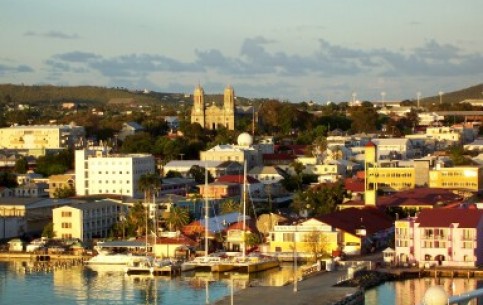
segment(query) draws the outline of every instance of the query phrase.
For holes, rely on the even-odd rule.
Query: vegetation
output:
[[[17,179],[16,181],[16,177],[13,173],[5,171],[1,171],[0,174],[0,186],[9,188],[13,188],[18,186]]]
[[[168,218],[166,220],[168,227],[170,231],[174,231],[179,230],[190,222],[190,217],[188,209],[176,207],[174,207],[170,210]]]
[[[65,150],[55,154],[49,154],[42,156],[37,159],[37,164],[35,172],[41,174],[46,177],[53,175],[65,173],[68,170],[74,169],[74,163],[75,161],[74,156],[74,152],[71,150]]]
[[[310,188],[304,191],[298,191],[296,192],[291,206],[294,211],[300,213],[306,211],[308,212],[309,216],[321,216],[335,211],[338,204],[342,203],[346,193],[342,183],[338,183],[333,185],[323,185],[322,187]]]
[[[46,225],[45,225],[41,234],[42,237],[45,237],[50,239],[56,237],[56,232],[55,234],[54,229],[53,222],[50,222]]]
[[[314,230],[314,231],[310,232],[305,235],[306,251],[307,252],[312,254],[312,261],[317,262],[321,258],[330,257],[329,249],[328,247],[329,245],[327,236],[318,231]]]

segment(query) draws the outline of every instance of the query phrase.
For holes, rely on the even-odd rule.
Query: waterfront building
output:
[[[463,146],[464,148],[464,150],[474,151],[483,152],[483,138],[479,138],[475,140],[474,141]]]
[[[423,210],[414,217],[399,220],[395,222],[396,231],[395,229],[396,262],[400,264],[416,264],[420,267],[427,267],[435,265],[457,267],[475,267],[481,265],[483,261],[483,211],[479,210],[463,208],[457,208],[455,209],[439,209]]]
[[[257,146],[253,145],[253,138],[250,134],[246,133],[241,133],[238,137],[237,141],[237,145],[226,144],[218,145],[206,151],[200,151],[200,161],[234,161],[243,164],[246,160],[248,169],[251,169],[256,166],[261,166],[263,163],[263,155],[262,151],[257,148]]]
[[[104,200],[89,202],[78,202],[63,206],[52,210],[53,229],[57,238],[68,239],[77,238],[83,241],[91,240],[94,238],[104,238],[108,237],[109,232],[113,225],[119,221],[122,214],[127,214],[127,206],[115,201],[106,199]]]
[[[216,101],[208,100],[202,87],[199,84],[195,89],[193,95],[193,107],[191,113],[191,124],[197,123],[206,129],[215,130],[223,127],[229,130],[235,130],[235,94],[234,89],[230,86],[226,87],[223,94],[223,105],[221,106],[216,105]],[[210,107],[205,105],[211,102]]]
[[[41,156],[50,151],[56,151],[71,148],[79,148],[85,140],[85,127],[77,126],[73,123],[69,125],[49,125],[13,126],[4,128],[0,128],[0,146],[10,149],[28,150],[28,155]]]
[[[48,191],[48,184],[44,182],[39,182],[35,183],[31,182],[33,183],[23,184],[18,186],[14,188],[14,193],[15,197],[33,197],[37,198],[46,197],[48,194],[47,189]]]
[[[107,149],[103,148],[93,149],[76,150],[75,157],[76,194],[80,196],[93,195],[102,195],[111,194],[135,198],[142,198],[144,194],[139,190],[138,181],[141,176],[147,174],[151,174],[155,172],[155,161],[153,156],[148,154],[110,154]]]
[[[377,147],[377,161],[386,160],[392,160],[396,159],[403,160],[414,157],[414,149],[412,143],[409,139],[403,138],[380,138],[376,139],[372,139],[372,141]]]
[[[184,178],[180,178],[176,177],[177,178],[163,178],[159,189],[158,196],[171,195],[175,195],[186,196],[190,191],[196,187],[196,181],[193,179]]]

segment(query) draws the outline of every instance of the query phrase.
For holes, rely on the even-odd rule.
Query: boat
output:
[[[269,256],[264,256],[258,253],[251,253],[244,258],[237,259],[235,262],[236,270],[240,272],[249,273],[264,271],[270,269],[276,268],[280,266],[280,262],[277,258]]]
[[[93,257],[86,262],[86,266],[91,269],[95,271],[99,270],[112,271],[124,271],[126,267],[146,262],[149,258],[145,256],[141,255],[137,255],[130,253],[108,253],[100,252],[99,254]],[[104,268],[97,268],[101,266]]]

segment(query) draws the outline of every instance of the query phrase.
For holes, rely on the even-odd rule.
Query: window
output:
[[[64,223],[62,223],[61,226],[62,228],[67,229],[72,228],[72,223],[66,222]]]
[[[62,211],[61,216],[64,217],[72,217],[72,212],[68,211]]]

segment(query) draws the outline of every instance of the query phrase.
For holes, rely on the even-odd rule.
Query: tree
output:
[[[325,185],[318,187],[311,188],[305,191],[299,191],[295,193],[291,207],[295,212],[299,213],[306,211],[315,216],[321,216],[335,211],[338,204],[342,203],[345,196],[345,191],[341,182],[334,185]]]
[[[147,210],[141,202],[136,202],[131,208],[127,216],[125,225],[126,233],[128,237],[141,236],[147,232],[146,223],[147,214]]]
[[[55,189],[54,194],[53,192],[53,197],[57,199],[66,198],[71,197],[75,195],[75,190],[73,187],[69,186],[62,186],[62,187]]]
[[[188,172],[188,175],[194,179],[198,184],[202,184],[205,183],[205,173],[206,169],[197,165],[193,165]],[[212,182],[215,180],[214,179],[210,172],[208,170],[208,182]]]
[[[0,173],[0,186],[11,188],[17,187],[18,185],[15,175],[9,172],[3,171],[1,172]]]
[[[155,193],[155,190],[158,189],[161,184],[161,180],[159,176],[157,174],[153,173],[148,173],[150,174],[145,174],[141,175],[138,181],[138,187],[140,191],[144,193],[145,201],[152,198],[152,197]]]
[[[235,201],[232,199],[228,199],[221,204],[220,211],[221,214],[226,214],[234,212],[239,212],[240,210],[240,203]]]
[[[188,209],[184,208],[174,207],[170,210],[167,220],[166,219],[170,231],[177,230],[179,230],[190,222],[190,217]]]
[[[42,156],[37,159],[37,164],[35,172],[43,175],[48,176],[65,173],[66,171],[74,168],[74,152],[71,150],[66,150],[56,154]]]
[[[329,246],[328,237],[320,231],[315,230],[308,233],[303,237],[305,237],[306,251],[312,254],[312,258],[314,262],[317,262],[320,258],[327,257],[331,254],[328,251]]]
[[[182,174],[180,172],[176,171],[170,171],[172,170],[168,171],[165,175],[165,178],[182,178]]]
[[[350,110],[351,121],[352,119],[351,129],[355,132],[363,132],[367,133],[376,131],[376,124],[378,117],[378,115],[374,107],[356,106],[358,107],[351,107]]]
[[[27,172],[28,168],[28,162],[26,158],[24,157],[20,157],[15,163],[14,170],[15,172],[20,174],[24,174]]]
[[[51,239],[49,238],[53,238],[57,235],[56,234],[54,231],[53,222],[49,222],[48,224],[44,226],[41,236],[44,237]]]
[[[150,134],[145,132],[141,132],[134,135],[127,136],[122,144],[121,151],[123,153],[152,153],[153,149],[153,144],[154,140]]]

